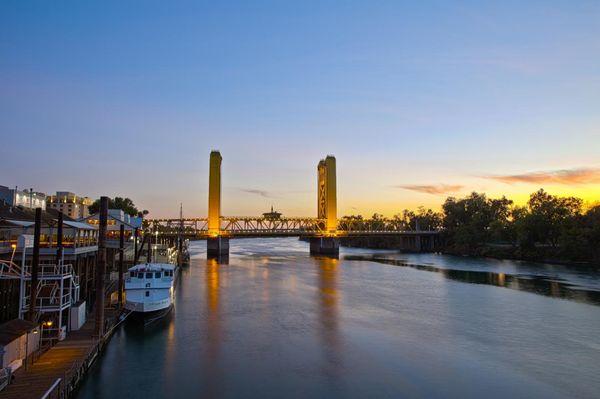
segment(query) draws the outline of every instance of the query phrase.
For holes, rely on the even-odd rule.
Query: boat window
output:
[[[137,275],[137,273],[135,272],[130,272],[130,277],[136,277]]]
[[[145,294],[146,297],[149,297],[150,295],[150,291],[146,291]]]
[[[153,273],[151,272],[147,272],[146,274],[146,278],[148,279],[152,279],[152,277]]]
[[[137,276],[139,279],[143,279],[144,277],[144,273],[138,273]]]
[[[155,278],[160,278],[161,276],[161,272],[155,272]]]

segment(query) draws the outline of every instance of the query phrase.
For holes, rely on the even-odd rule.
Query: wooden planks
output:
[[[95,329],[95,320],[88,320],[80,330],[71,332],[65,340],[58,343],[40,356],[34,364],[29,364],[26,371],[23,365],[15,374],[15,379],[7,388],[0,392],[0,399],[39,399],[55,383],[58,378],[62,379],[60,386],[62,390],[70,381],[76,371],[80,369],[82,364],[88,362],[98,348],[98,340],[94,337]],[[116,321],[118,312],[107,309],[111,326]]]

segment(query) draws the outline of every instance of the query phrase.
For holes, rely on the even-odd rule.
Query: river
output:
[[[96,362],[79,391],[78,398],[282,398],[380,398],[510,397],[547,398],[598,397],[600,390],[600,273],[551,265],[454,257],[434,254],[401,254],[391,251],[342,248],[339,259],[309,257],[308,244],[293,238],[233,240],[228,265],[206,260],[204,241],[191,244],[191,265],[183,269],[173,311],[165,319],[146,329],[130,319],[115,333],[101,358]]]

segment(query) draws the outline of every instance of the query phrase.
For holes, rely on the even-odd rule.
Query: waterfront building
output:
[[[134,242],[135,230],[138,229],[138,243],[141,247],[142,241],[142,217],[133,217],[126,213],[120,209],[108,209],[106,242],[107,254],[107,261],[109,269],[114,273],[117,269],[117,264],[120,242],[120,227],[124,226],[124,258],[127,263],[133,263],[135,256]],[[99,214],[97,213],[78,219],[79,222],[84,223],[97,228],[99,225]]]
[[[42,214],[40,243],[38,299],[40,304],[39,313],[50,320],[54,326],[67,326],[68,309],[76,300],[84,301],[89,304],[93,301],[96,259],[98,250],[98,227],[78,222],[67,216],[63,216],[63,248],[61,261],[57,260],[58,246],[57,225],[58,211],[49,209]],[[35,212],[29,209],[11,206],[0,202],[0,261],[2,268],[0,275],[0,323],[17,318],[27,307],[27,294],[23,299],[20,284],[19,274],[15,275],[15,271],[30,271],[32,262],[32,248],[24,243],[23,237],[33,238],[35,222]],[[25,294],[32,288],[25,286]],[[45,304],[51,304],[51,308],[44,308]],[[55,336],[60,333],[56,329]],[[68,296],[64,293],[68,290]]]
[[[70,218],[77,219],[83,218],[89,216],[89,206],[94,202],[88,197],[82,197],[70,192],[59,191],[54,195],[47,197],[47,205],[49,208],[57,210],[70,217]]]
[[[118,245],[121,224],[124,226],[124,235],[126,240],[130,240],[133,235],[136,228],[141,231],[143,218],[139,217],[133,217],[126,213],[120,209],[108,209],[107,228],[107,235],[108,247],[111,248],[111,241],[117,241]],[[99,214],[97,213],[81,218],[79,218],[78,221],[94,226],[99,226]]]
[[[34,192],[32,189],[20,191],[16,186],[13,190],[8,187],[0,185],[0,201],[3,201],[5,204],[13,206],[19,206],[31,209],[42,208],[42,210],[46,210],[46,194],[39,192]]]

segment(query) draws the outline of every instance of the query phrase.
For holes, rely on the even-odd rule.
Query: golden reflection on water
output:
[[[318,279],[319,295],[318,299],[319,307],[319,332],[322,342],[323,353],[326,359],[324,373],[329,377],[334,377],[338,376],[342,373],[343,369],[341,362],[342,351],[339,330],[339,309],[340,293],[338,288],[339,268],[339,260],[335,258],[325,257],[319,257],[315,259],[318,266]]]
[[[220,309],[219,303],[220,297],[220,265],[217,259],[209,259],[206,260],[205,277],[206,303],[207,308],[206,329],[206,348],[208,367],[204,369],[207,374],[207,391],[204,393],[206,397],[215,397],[219,395],[220,387],[219,382],[221,378],[221,373],[218,366],[221,336]]]
[[[219,262],[215,259],[207,259],[205,278],[206,284],[207,302],[210,313],[218,311],[219,299]]]

